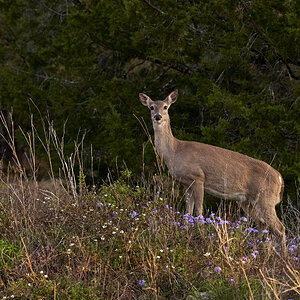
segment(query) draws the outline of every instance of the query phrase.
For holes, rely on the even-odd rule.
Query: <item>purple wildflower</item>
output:
[[[117,215],[119,213],[115,211],[111,212],[115,215]]]
[[[145,280],[139,280],[139,284],[141,287],[147,282]]]
[[[214,270],[214,271],[218,273],[221,272],[222,268],[221,270],[221,267],[217,266],[219,267],[215,267]]]
[[[252,232],[254,229],[251,227],[249,227],[244,230],[247,231]]]
[[[268,233],[268,230],[264,229],[263,231],[262,229],[262,233]]]
[[[100,202],[96,204],[98,205],[96,206],[100,206],[99,207],[104,205],[102,204],[104,203]]]
[[[186,220],[190,219],[190,217],[193,217],[188,213],[184,215],[183,214],[183,219]]]
[[[134,211],[131,211],[129,215],[134,218],[135,217],[139,214],[138,213]]]

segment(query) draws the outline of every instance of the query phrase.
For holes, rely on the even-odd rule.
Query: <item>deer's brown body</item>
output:
[[[195,206],[196,214],[198,215],[202,214],[204,191],[220,198],[235,200],[240,204],[243,209],[255,219],[267,224],[273,231],[282,237],[283,243],[285,246],[285,228],[276,215],[275,207],[282,199],[284,184],[282,177],[279,172],[266,163],[239,153],[218,147],[202,143],[189,141],[178,140],[173,136],[170,125],[170,119],[168,113],[169,106],[177,100],[178,93],[177,90],[172,93],[163,101],[152,101],[146,94],[140,94],[140,99],[142,104],[150,108],[154,131],[155,143],[155,147],[160,157],[166,164],[171,175],[177,180],[188,186],[188,191],[186,199],[187,212],[192,214]]]

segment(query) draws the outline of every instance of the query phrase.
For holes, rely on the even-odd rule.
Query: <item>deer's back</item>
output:
[[[177,140],[178,141],[175,153],[172,161],[167,162],[168,167],[172,174],[184,183],[189,184],[195,180],[203,180],[205,185],[205,189],[212,193],[235,194],[243,193],[256,195],[262,187],[265,189],[277,189],[278,184],[283,180],[280,173],[266,163],[243,154],[215,146],[196,142],[183,141]]]

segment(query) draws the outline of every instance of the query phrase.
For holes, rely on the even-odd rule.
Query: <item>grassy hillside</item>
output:
[[[230,206],[230,202],[223,203],[215,213],[206,211],[204,216],[192,217],[183,213],[182,193],[170,179],[161,175],[148,179],[133,180],[133,176],[129,170],[121,171],[118,179],[108,178],[107,182],[98,187],[85,185],[83,172],[77,179],[76,195],[66,191],[75,183],[67,180],[62,181],[56,180],[39,182],[19,176],[8,183],[2,180],[0,200],[0,297],[20,299],[300,299],[299,212],[290,205],[281,213],[287,227],[288,241],[288,258],[282,258],[280,245],[267,231],[254,226],[239,210]]]

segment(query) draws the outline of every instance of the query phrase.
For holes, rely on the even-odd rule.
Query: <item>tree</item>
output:
[[[25,130],[30,128],[29,118],[24,118],[24,111],[38,115],[28,98],[32,98],[41,112],[48,112],[58,130],[62,130],[63,124],[67,119],[67,136],[69,143],[77,136],[79,128],[87,131],[86,144],[93,143],[95,157],[100,161],[100,173],[105,174],[108,166],[114,166],[117,156],[119,162],[124,160],[131,169],[137,170],[141,168],[143,143],[147,138],[133,114],[144,117],[150,127],[148,112],[138,102],[137,94],[142,91],[157,99],[164,97],[175,87],[180,91],[179,101],[170,111],[175,137],[202,141],[239,151],[270,163],[282,172],[286,182],[287,192],[295,198],[295,183],[300,184],[299,143],[300,51],[299,1],[226,1],[222,0],[210,1],[130,0],[96,1],[92,0],[70,1],[32,1],[16,0],[1,2],[0,99],[2,108],[9,109],[13,107],[16,120]],[[146,147],[146,165],[152,166],[151,148]]]

